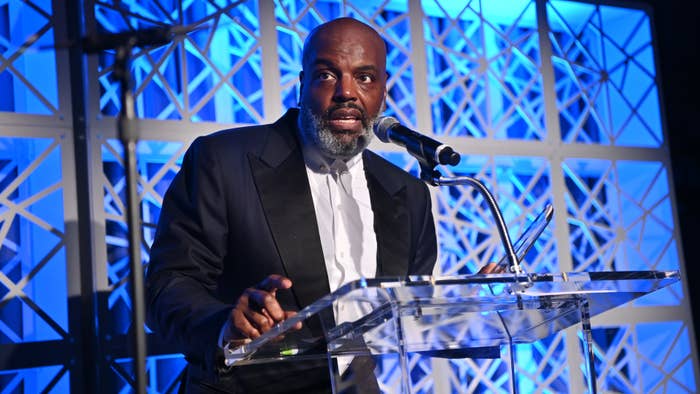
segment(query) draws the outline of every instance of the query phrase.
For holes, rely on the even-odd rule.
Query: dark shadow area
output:
[[[687,2],[676,0],[645,0],[652,8],[654,31],[657,42],[657,67],[662,97],[662,104],[668,133],[677,206],[685,264],[685,271],[688,281],[696,332],[696,339],[700,318],[700,286],[693,282],[700,274],[700,255],[698,242],[700,238],[700,128],[698,124],[698,91],[697,77],[700,72],[698,61],[698,36],[697,11],[700,7],[694,2]]]

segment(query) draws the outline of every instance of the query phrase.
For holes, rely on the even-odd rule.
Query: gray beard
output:
[[[373,137],[373,126],[377,117],[371,118],[367,123],[363,122],[362,133],[359,137],[352,140],[348,143],[343,143],[324,123],[323,118],[314,114],[306,106],[301,106],[300,111],[300,130],[304,139],[314,144],[324,156],[333,159],[347,160],[362,152],[370,143]]]

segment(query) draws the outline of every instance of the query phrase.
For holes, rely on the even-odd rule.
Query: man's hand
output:
[[[507,267],[503,266],[499,267],[500,266],[496,263],[489,263],[481,268],[478,272],[478,274],[493,274],[506,273],[507,271]]]
[[[271,275],[257,285],[249,288],[238,298],[236,305],[232,311],[224,329],[223,343],[243,340],[254,339],[271,329],[274,325],[295,315],[296,312],[283,310],[276,298],[277,289],[288,289],[292,287],[292,280],[280,275]]]

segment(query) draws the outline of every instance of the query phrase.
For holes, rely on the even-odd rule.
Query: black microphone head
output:
[[[383,142],[387,143],[391,142],[388,135],[388,131],[395,126],[399,124],[399,122],[396,118],[389,116],[379,116],[375,122],[374,127],[374,132],[378,139]]]

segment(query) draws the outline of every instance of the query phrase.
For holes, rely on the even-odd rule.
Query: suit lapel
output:
[[[249,160],[257,189],[266,217],[285,270],[284,274],[298,285],[293,286],[292,291],[300,307],[305,307],[329,292],[327,277],[312,199],[302,155],[293,133],[294,126],[281,124],[290,116],[286,116],[273,126],[278,130],[271,133],[265,147],[259,156],[250,153]]]
[[[407,275],[408,271],[410,236],[410,224],[405,185],[396,182],[394,178],[384,173],[383,169],[385,164],[373,152],[365,151],[363,157],[374,217],[374,228],[377,239],[377,276],[403,277]]]
[[[312,198],[299,145],[294,135],[296,118],[289,113],[274,125],[267,142],[259,155],[249,154],[249,160],[256,187],[271,231],[285,270],[284,274],[297,283],[292,289],[295,298],[300,307],[304,307],[330,292]],[[385,173],[385,163],[374,153],[365,150],[363,157],[374,217],[374,228],[377,239],[377,276],[402,277],[406,275],[410,253],[410,223],[405,185]]]

